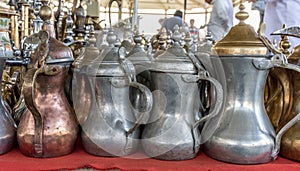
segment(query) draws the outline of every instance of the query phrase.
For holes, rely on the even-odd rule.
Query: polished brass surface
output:
[[[300,122],[299,122],[292,127],[283,135],[281,143],[281,149],[280,154],[285,157],[295,160],[300,161]],[[300,112],[299,106],[300,102],[300,97],[299,99],[300,91],[300,84],[299,73],[298,73],[294,71],[289,71],[289,70],[285,72],[287,72],[290,78],[290,83],[292,88],[291,93],[293,97],[293,101],[290,101],[291,109],[285,113],[282,114],[286,116],[281,120],[280,127],[298,113]],[[300,45],[296,47],[295,47],[292,54],[288,57],[290,63],[297,64],[299,65],[300,53]]]
[[[300,92],[300,85],[299,72],[293,71],[294,70],[282,69],[277,68],[270,71],[268,78],[268,83],[265,90],[266,109],[274,127],[275,127],[277,131],[281,128],[290,120],[300,112],[299,103],[300,105],[300,100],[299,96]],[[281,144],[280,155],[290,159],[300,161],[300,123],[299,120],[296,124],[286,131],[281,140]],[[292,54],[289,53],[290,44],[287,36],[289,35],[297,37],[297,35],[292,32],[295,30],[289,28],[285,28],[285,24],[282,30],[277,31],[272,34],[276,34],[281,35],[282,40],[279,44],[279,50],[288,57],[288,62],[292,64],[299,65],[300,53],[300,45],[299,45],[293,49]]]
[[[216,44],[213,48],[212,53],[214,55],[220,55],[224,57],[226,57],[226,55],[240,55],[238,56],[254,55],[258,56],[267,54],[268,50],[262,42],[258,37],[254,29],[254,28],[242,21],[248,18],[248,14],[247,14],[243,11],[245,7],[241,3],[240,8],[241,11],[236,14],[237,19],[241,20],[240,21],[237,25],[232,27],[228,34],[222,39],[218,42]]]
[[[271,69],[268,76],[266,85],[265,90],[265,107],[272,124],[276,130],[279,127],[280,121],[284,118],[286,113],[290,111],[291,109],[293,98],[293,87],[292,87],[290,79],[291,79],[289,74],[286,69],[280,68],[275,68]]]
[[[293,87],[291,83],[291,78],[288,70],[281,68],[272,68],[269,73],[267,80],[265,91],[265,104],[266,110],[271,121],[276,130],[279,126],[280,122],[283,120],[286,115],[286,113],[289,113],[291,109],[293,101]],[[287,56],[290,54],[289,50],[290,46],[290,42],[288,41],[288,37],[285,35],[281,35],[281,41],[279,42],[279,46],[278,48],[280,52]],[[283,24],[283,28],[287,27],[285,26],[287,25]]]

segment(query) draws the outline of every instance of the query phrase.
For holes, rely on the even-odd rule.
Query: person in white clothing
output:
[[[298,16],[300,7],[300,0],[266,0],[266,7],[264,13],[264,18],[263,20],[266,26],[265,35],[271,42],[276,42],[278,45],[279,41],[280,43],[281,37],[277,35],[271,35],[272,32],[282,29],[284,23],[286,27],[299,26],[300,26],[300,17]],[[300,44],[300,40],[299,38],[291,37],[290,35],[289,39],[291,46],[290,50],[294,47]],[[249,0],[247,1],[253,2],[262,1],[260,0]]]
[[[211,33],[215,41],[218,41],[225,36],[233,25],[233,7],[232,0],[204,0],[208,3],[213,5],[213,6],[209,22],[207,25],[207,31]]]
[[[272,42],[273,42],[275,38],[277,43],[279,43],[281,39],[281,36],[269,35],[273,32],[282,28],[283,24],[286,24],[286,27],[299,26],[300,26],[300,16],[299,18],[300,11],[299,13],[300,5],[300,0],[267,0],[267,1],[264,18],[264,22],[266,25],[266,31],[265,33],[268,39]],[[289,37],[289,40],[291,44],[291,48],[292,48],[300,44],[300,39],[298,38],[293,37]]]

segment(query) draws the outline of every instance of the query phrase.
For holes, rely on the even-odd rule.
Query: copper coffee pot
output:
[[[47,6],[41,6],[40,16],[44,21],[43,30],[38,33],[39,43],[35,51],[31,56],[32,61],[36,61],[33,68],[29,69],[25,76],[23,86],[23,91],[25,102],[27,108],[21,118],[17,132],[17,139],[22,153],[28,156],[35,157],[53,157],[65,155],[72,151],[77,138],[78,127],[74,112],[69,103],[66,97],[64,88],[65,86],[65,80],[69,70],[69,66],[73,60],[72,50],[54,38],[55,36],[54,29],[49,21],[51,17],[51,9]]]

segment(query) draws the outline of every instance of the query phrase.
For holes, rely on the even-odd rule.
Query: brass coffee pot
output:
[[[267,111],[269,116],[273,121],[273,125],[277,130],[281,128],[292,118],[298,113],[300,112],[299,106],[300,102],[299,94],[300,92],[299,72],[294,71],[289,69],[283,69],[279,70],[273,70],[269,76],[269,83],[266,87],[265,95],[267,104],[266,103]],[[300,139],[300,135],[299,131],[300,127],[300,122],[297,122],[296,124],[286,131],[286,133],[282,136],[281,143],[280,155],[290,159],[300,161],[300,147],[299,143],[297,143]],[[288,61],[290,63],[299,66],[300,52],[300,45],[296,46],[290,55],[288,50],[290,46],[290,44],[288,40],[288,36],[291,36],[300,38],[300,27],[291,27],[287,28],[284,28],[271,34],[277,35],[281,35],[282,39],[279,49],[287,55]]]

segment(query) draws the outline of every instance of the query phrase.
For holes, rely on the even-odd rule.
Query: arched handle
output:
[[[111,16],[111,11],[112,3],[115,2],[117,3],[119,11],[118,14],[118,21],[119,19],[118,23],[121,19],[122,11],[122,1],[120,0],[110,0],[108,4],[109,9],[108,14],[109,12],[109,21],[110,27],[112,27]]]
[[[216,95],[216,99],[214,107],[213,105],[213,109],[210,113],[196,121],[193,125],[191,129],[192,135],[194,142],[193,149],[195,153],[196,151],[196,141],[197,141],[195,137],[196,133],[196,130],[200,124],[213,118],[218,115],[218,114],[221,109],[223,102],[223,89],[221,84],[215,79],[211,77],[209,77],[204,71],[204,73],[197,75],[182,75],[182,79],[186,82],[198,82],[201,80],[206,80],[210,82],[215,87]],[[207,137],[208,137],[212,136],[213,132],[211,132],[211,135],[207,135]],[[200,142],[203,144],[205,141]]]
[[[295,116],[286,124],[280,129],[276,136],[275,143],[275,145],[272,152],[272,158],[275,160],[278,154],[280,149],[281,139],[284,133],[290,128],[297,123],[300,119],[300,113],[299,113]],[[280,63],[275,65],[277,67],[279,67],[292,70],[299,72],[300,72],[300,66],[294,64],[286,63]],[[281,60],[278,58],[277,56],[277,60]],[[285,57],[284,55],[283,57]]]
[[[221,84],[215,79],[211,77],[205,77],[201,78],[201,77],[198,79],[202,80],[206,80],[212,83],[212,84],[215,88],[216,92],[216,99],[215,104],[212,111],[208,114],[200,119],[194,123],[193,128],[193,129],[197,128],[200,124],[218,115],[219,112],[221,108],[223,101],[223,89]]]
[[[269,47],[274,54],[271,60],[265,58],[257,59],[253,60],[253,65],[258,69],[264,69],[262,70],[269,69],[274,67],[278,67],[293,70],[299,72],[300,72],[300,66],[293,64],[288,63],[287,57],[283,54],[275,49],[264,37],[260,37],[261,39],[267,47]],[[280,148],[281,139],[284,133],[295,124],[300,120],[300,113],[298,113],[295,117],[291,119],[288,123],[281,128],[276,136],[275,141],[275,143],[271,156],[274,160],[276,158],[279,152]]]
[[[35,157],[41,157],[43,152],[43,147],[42,143],[43,139],[43,119],[40,113],[37,108],[34,97],[34,89],[35,91],[34,84],[36,79],[41,69],[40,68],[36,69],[37,68],[33,68],[29,70],[28,70],[26,75],[24,78],[23,87],[23,91],[24,99],[26,106],[30,111],[32,114],[34,118],[35,131],[34,136],[34,142]]]
[[[43,73],[43,74],[52,76],[56,75],[62,71],[62,67],[60,66],[51,66],[45,65],[40,68],[33,68],[29,70],[24,78],[23,89],[24,100],[27,108],[29,109],[32,114],[34,118],[35,131],[34,140],[33,144],[34,142],[35,157],[42,157],[43,153],[43,118],[37,107],[36,103],[35,102],[35,85],[36,79],[38,75]]]
[[[193,129],[197,128],[200,124],[216,116],[219,112],[221,108],[223,101],[223,89],[221,84],[215,79],[204,74],[202,76],[202,74],[200,75],[182,75],[182,79],[186,82],[198,82],[201,80],[205,80],[210,82],[215,87],[216,93],[216,99],[215,104],[212,111],[208,114],[200,119],[194,123],[192,129]]]
[[[139,116],[132,127],[126,132],[126,136],[127,136],[134,132],[137,127],[141,124],[141,122],[145,116],[146,113],[150,113],[150,112],[152,108],[153,103],[153,99],[151,91],[145,86],[137,82],[131,82],[130,81],[129,86],[134,87],[140,90],[143,94],[146,100],[145,101],[146,106],[145,107],[143,111],[139,111],[140,115]]]

